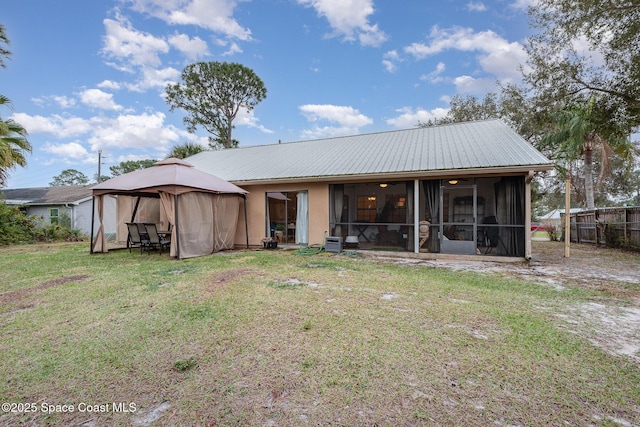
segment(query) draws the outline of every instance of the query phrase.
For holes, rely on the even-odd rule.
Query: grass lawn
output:
[[[271,425],[276,426],[333,425],[496,425],[500,426],[577,425],[617,426],[640,425],[640,366],[628,358],[610,355],[562,326],[554,313],[569,305],[609,298],[597,289],[569,288],[562,291],[495,275],[452,271],[362,257],[323,254],[305,257],[289,251],[236,251],[176,262],[163,255],[121,251],[89,256],[87,243],[13,246],[0,249],[0,366],[4,379],[0,384],[0,402],[13,402],[16,412],[0,412],[0,425]]]

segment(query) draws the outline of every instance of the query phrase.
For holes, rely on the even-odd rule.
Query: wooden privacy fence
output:
[[[640,207],[622,207],[618,208],[604,208],[570,214],[570,238],[572,242],[599,244],[616,247],[622,247],[640,249]]]

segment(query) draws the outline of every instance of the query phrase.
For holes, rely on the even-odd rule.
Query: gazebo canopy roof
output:
[[[179,194],[196,191],[220,194],[247,194],[245,190],[216,176],[194,168],[191,164],[183,160],[175,158],[169,158],[158,162],[152,167],[135,171],[112,178],[96,185],[92,189],[93,195],[113,194],[142,195],[149,197],[156,197],[161,192],[173,194]]]

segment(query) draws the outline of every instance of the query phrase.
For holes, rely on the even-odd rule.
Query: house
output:
[[[88,236],[91,232],[91,224],[93,205],[92,186],[76,186],[65,186],[7,189],[0,190],[0,197],[6,204],[19,206],[26,215],[33,215],[42,218],[42,224],[61,224],[67,220],[71,228],[80,230]],[[115,211],[115,200],[111,200],[106,203],[105,209],[111,209]],[[107,225],[107,229],[116,229]]]
[[[412,252],[436,258],[444,254],[469,255],[493,255],[523,259],[531,257],[530,216],[531,207],[530,184],[535,172],[553,169],[553,163],[499,119],[289,143],[202,152],[186,159],[197,168],[220,177],[247,190],[247,228],[250,244],[259,246],[265,237],[272,237],[284,244],[323,244],[325,236],[334,236],[362,249],[377,249]],[[246,239],[245,224],[238,224],[235,242],[241,245]]]

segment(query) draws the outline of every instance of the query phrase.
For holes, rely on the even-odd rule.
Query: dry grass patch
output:
[[[627,357],[610,355],[569,329],[551,308],[590,303],[590,294],[581,289],[562,291],[491,274],[447,270],[423,265],[396,265],[393,261],[332,255],[300,256],[284,251],[240,251],[178,262],[162,257],[117,252],[89,257],[84,246],[56,246],[45,255],[34,247],[41,260],[21,282],[24,289],[52,279],[61,264],[91,278],[54,287],[40,293],[26,292],[22,304],[31,304],[46,294],[46,301],[26,311],[0,315],[0,365],[8,380],[0,385],[0,400],[12,402],[46,402],[54,404],[134,402],[137,412],[0,414],[0,425],[71,425],[90,421],[95,425],[248,425],[595,425],[640,424],[640,368]],[[34,254],[20,252],[0,260],[16,270],[2,273],[14,281],[21,277],[20,262],[34,262]]]

